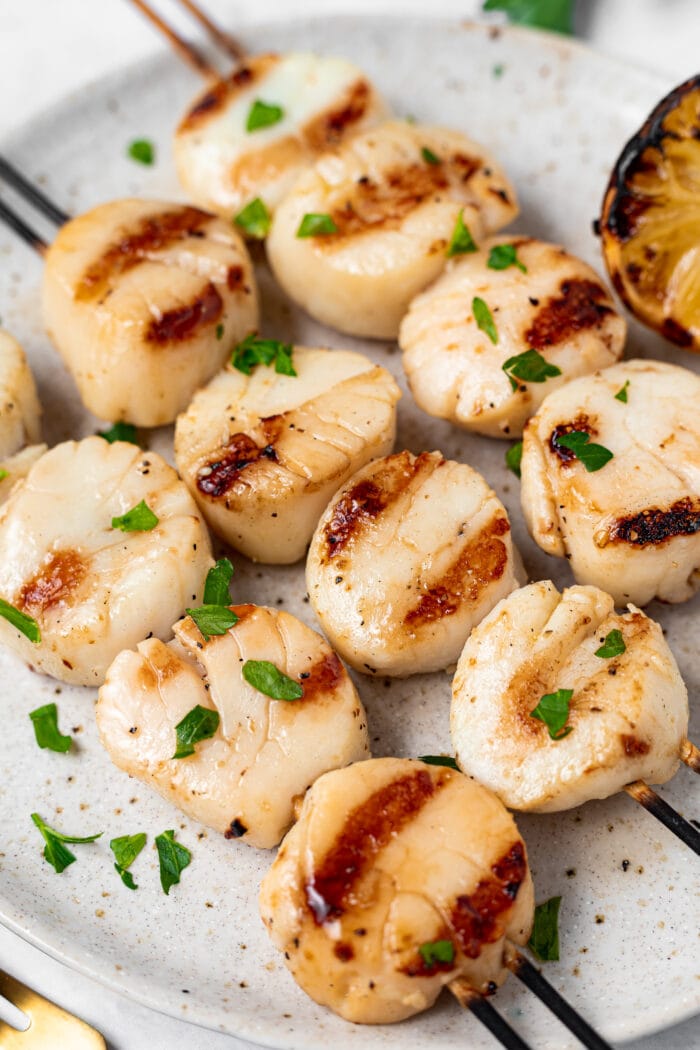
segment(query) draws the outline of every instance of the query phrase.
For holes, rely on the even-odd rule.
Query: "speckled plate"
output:
[[[394,1027],[353,1027],[318,1007],[298,990],[268,941],[257,915],[256,889],[271,856],[210,834],[111,766],[97,739],[92,715],[94,692],[55,685],[1,652],[4,712],[0,778],[0,909],[4,923],[58,958],[153,1008],[274,1047],[450,1048],[494,1046],[491,1037],[445,995],[433,1011]],[[598,244],[591,231],[609,170],[623,142],[670,85],[646,73],[615,63],[563,39],[521,31],[496,31],[452,21],[344,18],[279,24],[247,34],[250,48],[314,49],[348,56],[366,69],[400,113],[461,128],[496,152],[518,187],[523,209],[518,229],[562,242],[600,268]],[[697,864],[688,851],[625,795],[559,815],[523,818],[519,822],[529,846],[538,900],[561,893],[561,962],[546,967],[549,979],[612,1040],[624,1040],[679,1021],[700,1007],[696,938]],[[72,96],[2,144],[2,151],[74,213],[108,198],[137,194],[180,197],[168,148],[171,128],[198,86],[192,74],[164,51]],[[49,443],[95,431],[97,422],[83,412],[73,385],[42,331],[39,306],[40,260],[3,230],[0,234],[0,315],[28,350],[45,408],[45,432]],[[359,680],[376,754],[412,755],[448,750],[449,678],[438,674],[395,682]],[[482,470],[509,508],[530,575],[570,582],[566,565],[539,552],[526,535],[518,504],[518,484],[503,466],[504,444],[466,435],[420,413],[407,394],[399,407],[399,445],[416,451],[437,448]],[[313,344],[361,348],[401,377],[395,345],[360,343],[320,329],[282,299],[260,262],[266,333]],[[236,558],[236,599],[281,605],[314,624],[304,597],[303,567],[263,569]],[[573,1045],[568,1035],[514,979],[498,992],[497,1005],[524,1036],[539,1047],[564,1048]],[[663,622],[692,696],[697,696],[700,670],[693,658],[700,608],[698,601],[649,611]],[[99,844],[76,848],[78,861],[59,876],[41,859],[41,842],[28,816],[33,810],[73,834],[105,833]],[[78,746],[67,756],[37,750],[27,711],[57,698],[62,727],[72,727]],[[170,826],[192,851],[192,863],[168,898],[160,891],[153,837]],[[139,892],[125,890],[114,871],[108,840],[139,829],[149,832],[149,847],[133,866]],[[700,786],[684,768],[662,794],[689,817],[700,816]],[[691,368],[700,364],[633,326],[628,354],[660,356]],[[142,169],[125,158],[126,143],[142,135],[157,142],[158,165]],[[151,447],[167,451],[172,435],[165,430],[152,435]]]

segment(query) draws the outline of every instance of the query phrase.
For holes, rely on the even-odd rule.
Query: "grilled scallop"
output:
[[[270,563],[292,563],[303,556],[321,514],[334,492],[354,471],[391,450],[394,441],[399,388],[389,373],[358,353],[294,347],[292,358],[296,376],[278,375],[273,367],[258,366],[249,376],[229,366],[196,395],[190,407],[176,422],[175,449],[178,468],[211,527],[229,544],[255,560]]]
[[[0,460],[5,460],[28,445],[39,443],[41,435],[40,421],[41,410],[33,377],[21,346],[8,332],[0,329]]]
[[[47,450],[47,444],[36,444],[27,446],[15,454],[0,461],[0,503],[4,502],[8,497],[17,481],[26,477],[33,465]]]
[[[687,600],[700,586],[700,377],[684,369],[656,361],[632,360],[572,382],[551,394],[525,428],[521,469],[523,510],[532,536],[547,553],[568,558],[577,582],[602,587],[614,597],[616,604],[644,605],[656,597],[669,603]],[[590,472],[579,457],[587,458],[585,444],[577,452],[560,444],[574,433],[582,436],[574,440],[600,447],[613,454],[603,465],[595,448]]]
[[[484,242],[479,251],[456,258],[430,288],[413,300],[398,334],[406,373],[416,403],[426,412],[487,436],[500,437],[520,436],[524,424],[550,392],[572,379],[616,363],[622,353],[627,326],[594,270],[556,245],[521,237],[500,237]],[[534,349],[555,374],[544,377],[540,368],[529,380],[503,370],[507,361]],[[493,319],[496,342],[480,327],[474,317],[474,299],[485,301]],[[522,372],[524,362],[514,368]]]
[[[456,131],[395,122],[367,131],[320,157],[314,166],[301,175],[276,212],[268,241],[269,260],[280,284],[289,295],[319,321],[354,335],[394,339],[410,300],[442,272],[459,215],[474,237],[499,229],[518,214],[514,191],[502,170],[483,148]],[[315,236],[298,236],[306,215],[320,216],[326,232]]]
[[[467,465],[445,460],[439,452],[412,454],[405,451],[371,463],[352,477],[329,504],[314,534],[307,561],[307,586],[311,604],[331,644],[352,667],[364,673],[401,676],[444,669],[455,663],[472,627],[516,586],[514,552],[506,510],[481,476]]]
[[[548,812],[571,808],[592,799],[608,797],[638,779],[661,784],[675,774],[688,721],[687,692],[659,625],[631,605],[626,613],[616,614],[611,596],[592,586],[573,586],[560,594],[550,581],[541,581],[520,589],[504,599],[472,633],[460,659],[454,680],[451,718],[452,738],[460,768],[489,788],[510,808]],[[572,691],[564,734],[553,740],[545,723],[531,716],[542,697],[563,689]],[[623,646],[607,644],[615,656],[598,655],[612,631],[619,632]]]
[[[261,199],[269,211],[274,210],[302,170],[323,151],[343,141],[349,135],[372,126],[389,114],[384,104],[361,71],[345,59],[303,53],[267,54],[250,57],[228,77],[207,90],[197,99],[176,130],[174,156],[180,180],[190,196],[202,206],[220,212],[230,220],[254,199]],[[260,124],[249,132],[248,123],[256,124],[256,104],[266,104]]]
[[[46,255],[43,295],[45,322],[50,335],[73,376],[85,406],[100,418],[151,427],[171,422],[185,408],[197,388],[213,376],[222,365],[232,344],[258,326],[256,282],[244,243],[229,223],[187,205],[131,199],[106,203],[63,225]]]
[[[533,918],[533,891],[524,844],[512,818],[491,791],[453,770],[404,759],[386,758],[362,762],[319,778],[307,795],[298,822],[287,835],[260,891],[261,916],[296,981],[310,997],[353,1022],[379,1024],[399,1021],[432,1006],[444,985],[459,977],[477,992],[489,993],[506,978],[504,960],[506,939],[521,945],[527,941]],[[430,949],[441,945],[439,959]]]
[[[159,456],[123,442],[110,444],[97,436],[78,442],[69,441],[55,447],[37,461],[0,510],[0,597],[37,622],[42,640],[34,644],[5,619],[0,618],[0,641],[8,645],[34,668],[69,683],[99,685],[110,663],[121,650],[136,643],[150,633],[162,638],[171,637],[171,626],[187,605],[196,604],[202,593],[204,578],[212,560],[207,531],[185,486]],[[111,524],[143,501],[157,517],[159,522],[147,531],[123,531]]]
[[[122,651],[112,665],[100,693],[96,714],[101,740],[117,766],[148,784],[190,816],[226,835],[265,849],[276,845],[293,821],[296,804],[320,773],[369,756],[366,716],[353,685],[341,662],[318,634],[287,613],[273,609],[248,605],[232,607],[240,620],[224,634],[205,640],[189,616],[174,626],[176,639],[167,645],[155,638],[141,642],[135,651]],[[242,668],[248,660],[267,660],[303,686],[303,697],[294,701],[275,700],[258,691],[243,677]],[[220,720],[213,736],[196,744],[195,754],[176,760],[176,725],[197,705],[217,712]]]

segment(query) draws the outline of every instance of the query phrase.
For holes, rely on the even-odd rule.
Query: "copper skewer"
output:
[[[204,28],[215,42],[231,57],[239,63],[246,58],[246,50],[235,38],[223,30],[211,20],[207,14],[192,0],[179,0],[180,4],[185,7]]]
[[[144,0],[130,0],[141,12],[168,40],[177,53],[197,72],[208,79],[219,80],[220,76],[217,71],[199,51],[195,46],[184,39]]]

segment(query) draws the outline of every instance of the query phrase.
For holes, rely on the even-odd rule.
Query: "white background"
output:
[[[128,62],[151,55],[161,46],[153,32],[126,0],[0,0],[0,136],[68,92],[82,90],[94,79]],[[61,966],[0,927],[0,966],[97,1027],[104,1035],[111,1050],[164,1050],[176,1047],[188,1050],[244,1050],[249,1044],[166,1018],[131,1003]],[[577,0],[576,33],[600,51],[661,72],[669,78],[669,87],[697,71],[700,63],[700,0]],[[246,24],[303,14],[422,14],[426,12],[467,18],[478,16],[481,0],[364,0],[297,0],[296,4],[282,0],[205,0],[207,9],[231,30],[244,29]],[[629,1050],[700,1050],[700,1020],[696,1019],[658,1036],[628,1044]],[[160,0],[160,8],[183,31],[197,37],[190,20],[177,15],[172,0]],[[695,922],[689,921],[688,936],[694,936]]]

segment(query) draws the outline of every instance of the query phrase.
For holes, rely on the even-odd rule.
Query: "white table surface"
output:
[[[2,79],[0,137],[56,99],[127,62],[151,54],[161,46],[149,27],[125,0],[0,0],[0,75]],[[251,1044],[165,1017],[133,1003],[62,966],[0,926],[0,966],[102,1031],[111,1050],[164,1050],[175,1047],[191,1050],[246,1050]],[[697,71],[700,64],[700,0],[578,0],[577,35],[606,54],[657,70],[669,78],[669,87]],[[231,29],[251,23],[303,14],[352,13],[370,15],[380,13],[422,14],[426,11],[467,18],[477,16],[482,2],[476,0],[385,0],[260,0],[247,4],[240,0],[203,0],[208,10]],[[626,1044],[629,1050],[700,1050],[700,1017],[658,1035]],[[160,0],[160,8],[183,31],[197,37],[190,20],[177,14],[173,5]]]

